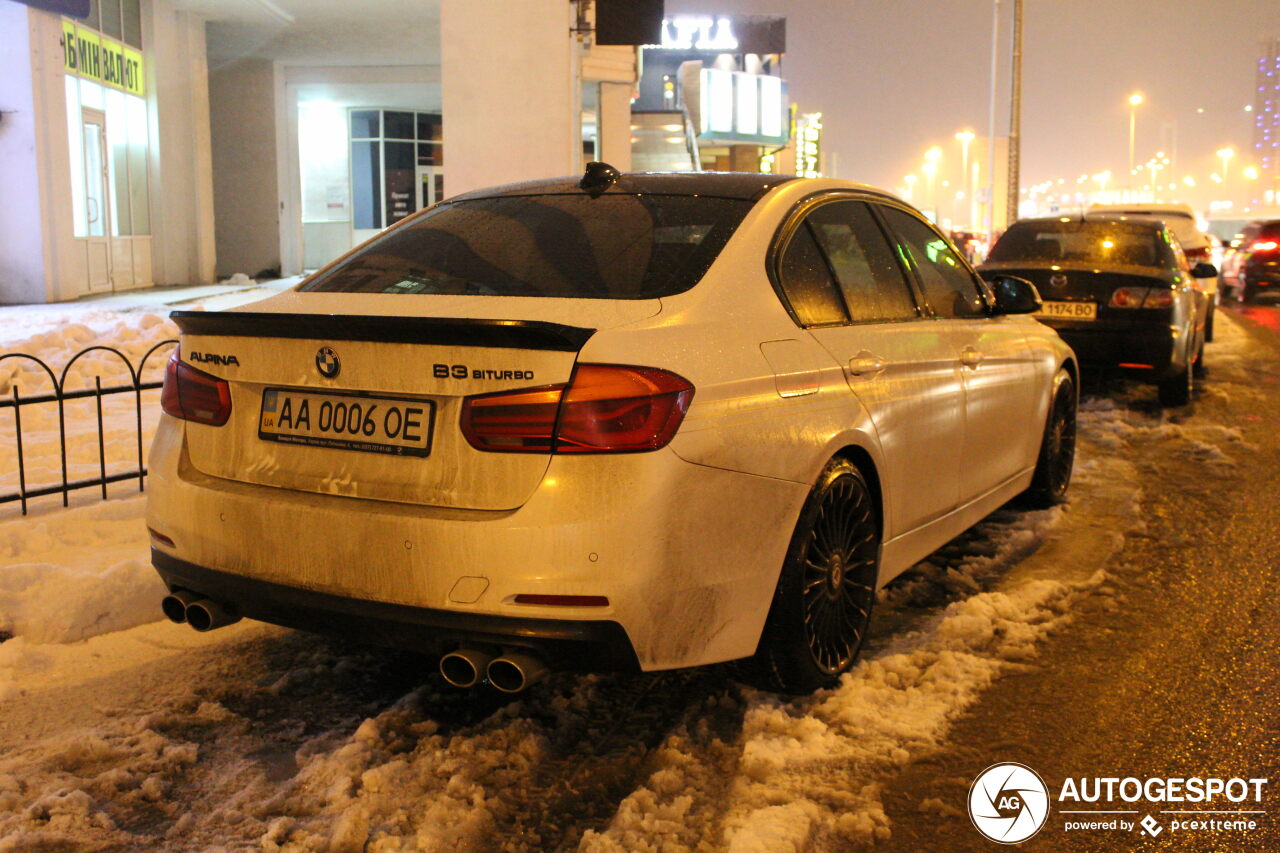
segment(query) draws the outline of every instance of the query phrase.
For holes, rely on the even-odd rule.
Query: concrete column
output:
[[[280,201],[277,162],[277,73],[273,60],[245,59],[209,72],[209,104],[214,121],[211,128],[213,187],[216,225],[217,273],[220,279],[241,272],[250,275],[281,266]]]
[[[159,0],[143,1],[144,42],[147,46],[147,80],[152,131],[151,172],[153,279],[156,284],[204,283],[215,280],[215,231],[209,108],[209,94],[204,21],[190,12],[180,11]]]
[[[601,159],[622,171],[631,171],[631,107],[630,103],[633,87],[632,83],[600,82],[598,139]]]
[[[495,184],[574,174],[581,159],[581,134],[578,114],[577,44],[570,34],[573,5],[562,0],[440,0],[440,34],[442,53],[443,126],[446,163],[445,186],[448,196]]]

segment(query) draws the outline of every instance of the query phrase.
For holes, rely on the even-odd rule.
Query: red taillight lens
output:
[[[518,452],[552,452],[554,443],[555,427],[564,385],[557,385],[536,389],[471,397],[464,399],[460,428],[471,445],[479,450]]]
[[[1109,305],[1116,308],[1137,308],[1142,307],[1143,301],[1148,294],[1149,288],[1141,287],[1120,287],[1113,292]]]
[[[676,433],[693,396],[694,387],[680,376],[657,368],[579,364],[570,385],[470,397],[463,402],[461,429],[471,445],[481,450],[515,452],[592,453],[656,450],[666,445]]]
[[[1194,249],[1189,249],[1185,251],[1185,255],[1192,264],[1203,261],[1208,261],[1210,258],[1210,252],[1208,248],[1198,248]]]
[[[1166,308],[1172,305],[1173,299],[1173,290],[1166,288],[1126,287],[1116,288],[1109,303],[1112,308]]]
[[[1274,240],[1256,241],[1252,246],[1250,251],[1261,252],[1273,251],[1280,247],[1280,242]]]
[[[217,426],[225,425],[231,412],[231,402],[228,382],[183,363],[180,359],[180,351],[175,348],[167,363],[162,390],[161,404],[164,412],[174,417],[199,423]]]

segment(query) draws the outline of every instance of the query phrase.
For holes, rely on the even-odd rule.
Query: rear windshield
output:
[[[1066,222],[1059,221],[1014,223],[998,241],[988,256],[988,262],[1016,261],[1079,262],[1154,267],[1170,267],[1176,260],[1162,230],[1136,224],[1071,220]]]
[[[507,196],[464,200],[440,205],[402,227],[392,229],[331,270],[301,286],[303,291],[641,299],[667,296],[687,290],[699,281],[754,202],[711,197],[606,194],[595,198],[579,193],[562,195]]]

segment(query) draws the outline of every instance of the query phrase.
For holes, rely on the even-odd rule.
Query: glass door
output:
[[[100,110],[85,108],[82,112],[83,164],[85,180],[85,206],[88,261],[88,275],[89,291],[96,292],[111,289],[111,274],[109,237],[110,233],[108,195],[108,166],[106,152],[105,114]]]

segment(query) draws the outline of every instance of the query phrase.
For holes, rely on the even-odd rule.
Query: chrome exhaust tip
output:
[[[175,589],[162,599],[161,607],[164,614],[172,623],[181,624],[187,622],[187,607],[201,598],[198,594],[184,589]]]
[[[489,654],[473,649],[459,649],[445,655],[440,659],[439,668],[442,677],[453,686],[461,688],[471,688],[480,682],[492,658]]]
[[[229,625],[239,621],[240,617],[230,609],[210,599],[202,598],[191,603],[187,606],[185,614],[187,622],[198,632],[205,632]]]
[[[503,655],[490,661],[486,670],[486,678],[492,686],[505,693],[519,693],[540,680],[547,674],[548,669],[541,661],[526,654],[517,652]]]

